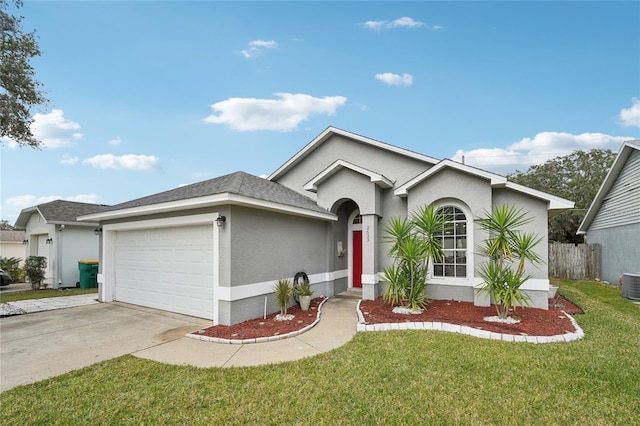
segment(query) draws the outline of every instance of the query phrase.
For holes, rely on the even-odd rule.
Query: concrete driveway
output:
[[[156,347],[181,338],[187,333],[211,325],[211,321],[191,317],[142,307],[118,303],[102,303],[93,305],[1,318],[0,323],[0,391],[5,391],[19,385],[31,383],[61,374],[108,359]]]

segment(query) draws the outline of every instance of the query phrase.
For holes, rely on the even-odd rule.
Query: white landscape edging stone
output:
[[[563,311],[561,312],[568,317],[576,331],[574,332],[551,336],[540,336],[518,335],[497,333],[461,325],[438,322],[414,322],[388,323],[366,324],[363,314],[360,309],[360,300],[356,307],[358,316],[357,332],[400,330],[418,329],[421,330],[432,330],[456,333],[468,335],[475,337],[494,340],[499,340],[507,342],[523,342],[535,344],[548,343],[561,343],[574,341],[584,338],[585,334],[572,316]]]
[[[219,338],[190,333],[186,334],[186,337],[198,340],[215,343],[228,344],[237,344],[239,345],[244,344],[261,343],[275,341],[289,338],[297,336],[311,329],[319,322],[322,308],[325,302],[331,298],[327,296],[318,306],[316,317],[313,323],[299,330],[281,335],[267,336],[258,338],[246,339],[229,339]]]

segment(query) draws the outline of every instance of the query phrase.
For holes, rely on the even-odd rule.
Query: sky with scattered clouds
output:
[[[114,204],[240,170],[263,177],[271,173],[330,125],[439,159],[450,158],[502,174],[526,168],[577,149],[607,148],[617,151],[625,140],[640,138],[640,2],[87,2],[27,1],[20,10],[25,30],[36,29],[42,56],[33,61],[37,76],[51,102],[34,111],[32,131],[44,143],[41,151],[23,147],[4,139],[0,151],[0,218],[14,222],[21,209],[56,199]]]

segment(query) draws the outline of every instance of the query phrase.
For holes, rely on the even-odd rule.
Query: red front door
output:
[[[353,274],[352,279],[353,287],[362,288],[362,283],[361,279],[362,275],[362,231],[353,231],[352,246],[353,244],[352,255],[352,266],[353,264],[352,273]]]

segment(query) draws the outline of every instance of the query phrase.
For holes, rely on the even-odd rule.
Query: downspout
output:
[[[62,264],[63,242],[63,229],[66,227],[63,223],[59,228],[56,247],[56,251],[57,283],[57,288],[61,288],[63,281]]]

